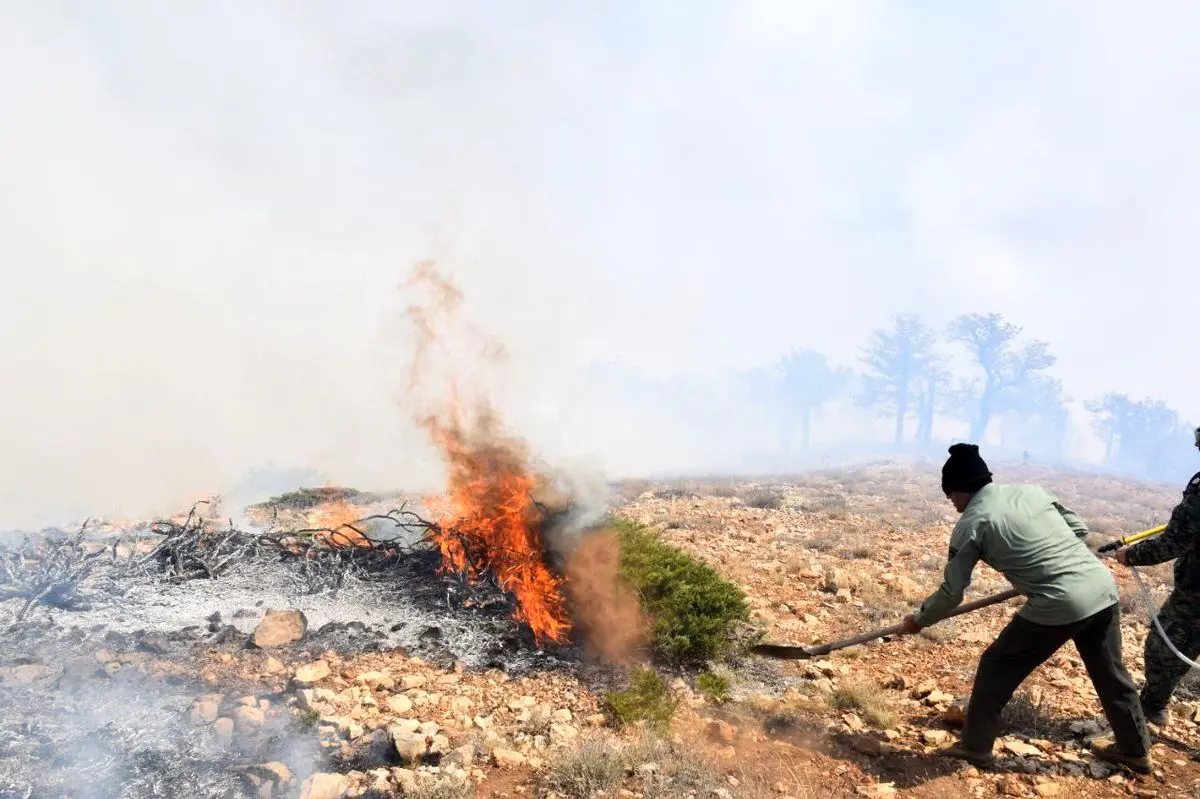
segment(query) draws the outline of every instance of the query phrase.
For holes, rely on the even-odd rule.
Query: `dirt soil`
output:
[[[1068,645],[1029,678],[1009,708],[995,766],[983,771],[932,753],[954,739],[979,655],[1021,603],[1015,600],[934,626],[914,637],[876,642],[808,661],[746,660],[715,669],[731,683],[730,699],[717,703],[697,688],[694,674],[665,675],[680,704],[664,748],[653,749],[594,792],[561,787],[569,763],[590,774],[611,771],[608,752],[635,750],[637,731],[616,729],[603,711],[602,692],[617,679],[610,670],[578,663],[511,677],[503,671],[411,656],[402,650],[342,651],[303,638],[264,648],[248,647],[236,634],[227,642],[198,644],[178,658],[136,636],[81,644],[70,673],[87,692],[98,692],[131,669],[184,693],[178,719],[238,770],[248,795],[263,797],[477,796],[500,797],[795,797],[1021,797],[1200,796],[1200,697],[1189,682],[1180,690],[1168,728],[1155,731],[1155,774],[1144,777],[1109,767],[1090,756],[1088,742],[1105,735],[1104,718],[1077,653]],[[939,585],[954,511],[938,491],[937,467],[891,462],[750,483],[725,479],[623,486],[617,512],[659,529],[666,539],[709,563],[744,589],[770,641],[808,645],[895,623]],[[1090,523],[1093,547],[1164,521],[1180,495],[1177,488],[993,463],[999,480],[1043,483]],[[1107,559],[1121,587],[1126,663],[1140,683],[1147,618],[1128,571]],[[0,684],[53,690],[64,678],[63,665],[28,658],[0,667]],[[1008,588],[1003,579],[981,563],[967,601]],[[1142,571],[1160,602],[1171,584],[1168,564]]]
[[[762,695],[760,685],[747,686],[719,711],[755,743],[737,758],[744,767],[748,755],[782,775],[776,795],[945,797],[1034,796],[1197,796],[1200,707],[1191,684],[1179,691],[1168,728],[1155,731],[1155,775],[1146,778],[1113,769],[1089,756],[1088,743],[1108,732],[1096,696],[1074,648],[1068,644],[1026,681],[1010,706],[996,766],[984,772],[930,753],[955,738],[978,658],[1020,604],[1019,599],[937,624],[915,637],[893,639],[835,652],[817,661],[781,661],[778,668],[797,681],[780,696]],[[807,645],[825,642],[896,623],[939,585],[951,526],[958,515],[940,492],[936,466],[883,463],[855,470],[833,470],[754,484],[717,480],[633,487],[622,513],[661,530],[664,538],[701,558],[743,587],[771,642]],[[998,480],[1041,483],[1083,516],[1093,531],[1090,547],[1163,523],[1180,496],[1178,488],[1014,465],[998,469]],[[1142,645],[1151,627],[1129,570],[1106,558],[1121,589],[1125,659],[1138,685],[1143,678]],[[1000,575],[981,563],[964,602],[1009,588]],[[1141,570],[1157,604],[1171,587],[1170,564]],[[786,774],[807,774],[803,788],[791,789]],[[800,747],[788,757],[778,758],[784,743]]]

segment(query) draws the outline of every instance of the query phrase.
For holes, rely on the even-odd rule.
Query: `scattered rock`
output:
[[[395,715],[403,715],[409,713],[413,707],[413,702],[406,696],[401,694],[397,694],[388,697],[386,702],[388,710]]]
[[[321,680],[330,676],[332,672],[328,663],[323,660],[319,660],[312,663],[300,666],[296,670],[294,676],[294,680],[297,685],[306,687],[310,687]]]
[[[236,726],[240,729],[245,730],[249,730],[256,729],[262,726],[265,721],[265,714],[261,709],[254,707],[248,707],[243,705],[236,708],[233,714]]]
[[[393,724],[388,730],[389,737],[398,756],[405,762],[414,763],[420,760],[429,751],[426,736],[417,731],[410,730],[403,726]]]
[[[824,574],[824,582],[823,586],[825,590],[831,593],[838,593],[844,589],[848,590],[851,586],[851,580],[847,572],[838,568],[828,568]]]
[[[298,610],[283,610],[267,609],[263,618],[256,626],[251,639],[254,646],[261,648],[277,647],[296,642],[304,636],[308,623],[305,614]]]
[[[1018,740],[1010,739],[1004,741],[1002,745],[1003,749],[1012,754],[1022,757],[1037,757],[1042,755],[1041,750],[1031,744]]]
[[[223,717],[217,719],[212,728],[216,741],[220,746],[229,747],[232,743],[235,724],[232,718]]]
[[[220,702],[222,698],[219,694],[210,696],[198,698],[192,707],[190,716],[192,723],[198,726],[202,726],[213,723],[219,716],[219,712]]]
[[[1083,737],[1099,734],[1101,730],[1100,726],[1095,721],[1089,720],[1070,723],[1069,728],[1073,734]]]
[[[423,687],[426,683],[426,678],[422,675],[407,675],[402,677],[400,685],[403,690],[410,690]]]
[[[400,788],[400,792],[404,795],[415,793],[418,789],[418,781],[416,773],[411,770],[403,768],[392,768],[390,773],[392,778]]]
[[[504,748],[497,748],[492,751],[492,758],[496,765],[501,768],[516,768],[525,764],[527,759],[524,755],[517,751]]]
[[[395,682],[391,676],[381,672],[374,671],[361,673],[355,679],[356,684],[365,685],[374,688],[381,688],[386,690],[390,690],[395,686]]]
[[[954,696],[935,689],[923,698],[924,703],[931,706],[950,703],[954,701]]]
[[[997,784],[997,790],[1000,795],[1019,797],[1026,796],[1028,792],[1026,786],[1018,776],[1010,774],[1006,774],[1001,777]]]
[[[917,685],[910,694],[913,699],[924,699],[932,693],[937,690],[937,684],[932,680],[926,680]]]
[[[926,730],[922,733],[922,739],[926,744],[933,745],[939,745],[945,743],[949,738],[949,733],[943,730],[932,729]]]
[[[340,799],[345,796],[349,787],[347,778],[341,774],[331,773],[315,773],[301,785],[300,799]]]
[[[943,721],[950,725],[958,727],[962,726],[965,722],[967,703],[967,699],[958,699],[951,703],[942,714]]]

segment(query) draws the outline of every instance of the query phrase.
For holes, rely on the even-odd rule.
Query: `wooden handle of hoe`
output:
[[[864,633],[854,637],[810,648],[812,652],[822,654],[862,643],[879,638],[898,634],[902,628],[902,624],[897,624],[892,626]],[[1009,590],[961,605],[947,614],[944,618],[949,618],[972,612],[981,608],[1000,603],[1020,595],[1018,591],[1014,589]]]

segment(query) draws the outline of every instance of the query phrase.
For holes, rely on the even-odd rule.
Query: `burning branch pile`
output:
[[[153,564],[172,582],[217,578],[233,566],[265,555],[299,566],[298,574],[308,582],[307,591],[338,590],[349,575],[364,581],[378,579],[427,538],[436,526],[404,507],[384,513],[355,518],[351,506],[338,502],[332,510],[317,509],[318,520],[337,519],[329,525],[294,530],[247,533],[234,528],[216,532],[193,508],[183,523],[159,521],[152,528],[152,532],[163,537],[161,542],[139,562],[144,565]],[[383,524],[391,525],[392,534],[387,537],[368,536],[368,524],[378,529]]]
[[[516,618],[529,626],[538,642],[564,643],[571,626],[561,588],[564,579],[552,574],[546,563],[546,550],[542,535],[549,518],[548,510],[533,498],[539,482],[528,468],[517,444],[495,436],[495,418],[483,414],[473,435],[466,432],[456,408],[446,421],[431,417],[424,422],[450,461],[450,497],[444,504],[451,515],[448,521],[438,525],[431,535],[443,555],[443,570],[459,571],[475,582],[486,574],[493,575],[500,588],[516,597]]]

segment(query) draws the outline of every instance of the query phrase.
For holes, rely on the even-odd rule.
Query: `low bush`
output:
[[[731,686],[729,678],[707,671],[696,676],[696,686],[699,691],[709,698],[716,702],[721,703],[728,701],[730,697]]]
[[[617,692],[607,692],[604,697],[606,705],[618,723],[623,726],[644,722],[653,729],[661,731],[668,727],[675,711],[677,703],[668,693],[660,675],[652,668],[640,667],[633,670],[629,689]]]
[[[351,488],[330,486],[302,488],[276,496],[260,505],[265,506],[275,506],[300,510],[305,510],[315,508],[323,504],[333,502],[344,502],[354,500],[361,500],[366,497],[361,491]]]
[[[646,528],[628,520],[619,519],[612,522],[620,541],[620,577],[631,585],[638,593],[642,608],[653,621],[652,653],[658,660],[675,667],[695,665],[719,659],[728,652],[741,624],[749,622],[749,608],[744,593],[711,567],[670,545]]]
[[[609,738],[597,737],[584,740],[577,748],[561,755],[550,764],[546,782],[556,792],[570,799],[589,799],[598,792],[608,792],[620,784],[624,778],[627,765],[626,749],[620,742]]]
[[[763,489],[757,489],[746,494],[743,498],[743,504],[750,508],[776,510],[782,508],[784,498],[781,492]]]

